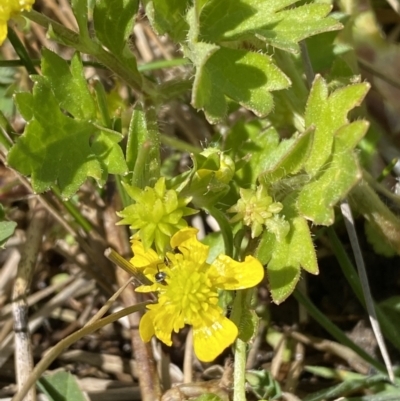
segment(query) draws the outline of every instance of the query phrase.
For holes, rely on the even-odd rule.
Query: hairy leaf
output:
[[[81,61],[78,52],[74,55],[69,66],[67,62],[55,53],[45,48],[42,51],[42,67],[43,77],[36,76],[32,78],[36,81],[43,79],[52,90],[59,103],[60,108],[65,110],[76,118],[83,119],[93,119],[96,114],[96,109],[94,100],[88,88],[84,75]]]
[[[331,157],[320,171],[312,180],[303,187],[297,202],[299,212],[308,219],[313,221],[316,224],[325,225],[329,225],[333,224],[334,218],[333,206],[340,200],[344,198],[348,192],[356,183],[361,177],[361,173],[357,159],[353,152],[355,146],[367,131],[368,125],[367,121],[357,121],[340,128],[335,135]]]
[[[72,60],[71,72],[65,61],[48,51],[44,51],[44,56],[42,69],[45,75],[33,77],[35,83],[32,94],[28,93],[18,93],[14,98],[23,117],[28,121],[24,133],[10,151],[8,157],[9,164],[25,175],[31,175],[33,189],[37,192],[42,192],[57,184],[63,197],[69,197],[73,195],[88,176],[95,178],[101,183],[105,181],[108,173],[124,174],[127,170],[122,151],[117,143],[122,139],[121,135],[110,130],[101,132],[90,122],[85,119],[96,116],[96,107],[82,75],[82,67],[78,56]]]
[[[184,17],[187,10],[191,2],[188,0],[171,0],[167,1],[163,0],[146,0],[144,1],[146,13],[152,25],[160,35],[167,33],[174,41],[182,41],[185,39],[188,29],[188,24]]]
[[[283,240],[278,241],[274,234],[265,231],[262,237],[255,256],[264,264],[267,264],[267,277],[269,281],[271,294],[274,302],[278,304],[284,301],[293,291],[300,277],[301,268],[313,274],[318,274],[318,269],[317,260],[307,220],[299,215],[293,201],[293,197],[287,199],[283,202],[284,206],[282,213],[290,224],[290,231]]]
[[[200,27],[199,40],[216,43],[221,42],[243,40],[254,38],[259,39],[270,45],[292,52],[299,52],[298,41],[319,33],[339,29],[343,26],[334,19],[326,16],[331,11],[331,6],[327,4],[316,4],[312,2],[296,8],[288,6],[298,2],[298,0],[271,0],[267,1],[255,0],[209,0],[201,11],[199,23]]]
[[[272,110],[273,102],[271,91],[287,88],[290,84],[289,80],[274,64],[269,56],[263,54],[227,48],[220,48],[202,43],[194,43],[188,55],[197,66],[192,96],[192,105],[198,109],[203,109],[209,122],[216,123],[223,120],[227,112],[227,97],[253,112],[260,117],[266,116]]]
[[[303,166],[309,154],[309,150],[312,143],[312,128],[303,133],[286,140],[281,141],[275,151],[268,155],[266,170],[258,177],[260,181],[267,185],[277,181],[289,175],[298,173]]]
[[[344,87],[337,90],[329,95],[327,83],[319,74],[315,79],[313,84],[307,104],[305,116],[305,123],[306,127],[315,126],[314,142],[311,151],[310,156],[305,165],[306,172],[313,176],[318,173],[320,169],[328,160],[331,155],[335,132],[341,127],[348,123],[347,114],[355,107],[360,105],[370,87],[368,83],[361,83]]]
[[[238,186],[246,187],[250,184],[256,184],[257,176],[265,169],[271,155],[278,146],[279,142],[279,136],[276,130],[272,127],[267,126],[258,120],[254,120],[249,122],[239,121],[232,129],[229,133],[225,144],[225,148],[236,162],[237,170],[236,175]]]

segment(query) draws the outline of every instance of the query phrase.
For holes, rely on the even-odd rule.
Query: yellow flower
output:
[[[263,278],[264,270],[260,262],[252,256],[247,256],[244,262],[238,262],[225,255],[219,255],[212,264],[207,263],[209,248],[196,239],[197,229],[189,227],[179,230],[171,239],[171,246],[176,252],[167,254],[165,264],[154,251],[145,251],[139,240],[133,243],[133,250],[136,256],[130,261],[138,267],[142,267],[145,262],[149,263],[143,271],[155,284],[139,287],[136,291],[143,292],[158,291],[158,303],[147,306],[148,310],[141,319],[139,329],[143,341],[149,341],[153,335],[168,345],[172,344],[171,337],[172,331],[177,332],[187,324],[193,326],[194,352],[201,361],[212,361],[227,347],[235,341],[238,331],[236,325],[224,315],[223,310],[218,304],[218,290],[238,290],[252,287],[258,284]],[[166,279],[162,282],[157,282],[154,275],[161,272]]]
[[[7,36],[7,21],[14,16],[21,12],[25,10],[29,11],[34,3],[34,0],[1,0],[0,9],[0,45],[3,43]]]
[[[190,197],[181,198],[177,191],[171,189],[167,189],[165,177],[160,177],[154,187],[148,187],[141,189],[133,186],[123,185],[128,194],[135,202],[117,214],[123,218],[118,224],[129,224],[132,229],[137,231],[136,233],[140,238],[146,250],[150,248],[154,243],[158,252],[163,253],[172,235],[182,228],[188,225],[183,217],[197,213],[197,211],[185,206],[191,201]]]
[[[251,237],[255,238],[261,235],[264,226],[271,232],[275,234],[278,240],[281,241],[288,233],[290,228],[288,223],[283,217],[277,214],[282,211],[283,207],[282,203],[273,201],[267,190],[264,186],[260,185],[257,190],[240,188],[240,198],[236,204],[227,210],[228,213],[236,213],[236,215],[231,218],[229,222],[233,223],[242,220],[244,225],[251,227]]]

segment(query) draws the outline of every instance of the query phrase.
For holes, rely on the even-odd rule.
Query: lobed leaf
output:
[[[260,117],[265,117],[273,108],[273,99],[270,91],[278,90],[286,88],[290,85],[290,81],[272,61],[270,57],[266,55],[247,51],[227,48],[218,48],[214,46],[202,43],[193,43],[188,54],[197,67],[193,88],[192,99],[193,106],[204,111],[208,120],[213,124],[222,121],[227,112],[227,97],[253,112]]]
[[[259,39],[272,46],[294,53],[299,53],[299,41],[318,33],[340,29],[342,25],[333,18],[327,16],[331,9],[331,5],[310,3],[299,7],[287,8],[299,0],[271,0],[267,1],[255,0],[226,0],[222,2],[218,0],[210,0],[201,10],[199,22],[200,27],[199,40],[216,43],[228,41],[247,40],[253,38]]]
[[[309,97],[306,108],[305,119],[305,127],[315,126],[314,141],[309,158],[305,164],[306,171],[313,177],[328,160],[331,155],[335,132],[341,127],[348,123],[347,114],[355,107],[360,105],[370,87],[368,83],[362,83],[346,86],[335,91],[329,95],[326,81],[318,74],[314,81]]]
[[[45,48],[42,51],[42,69],[43,77],[37,76],[32,77],[33,81],[44,80],[51,89],[59,103],[59,107],[65,110],[76,118],[83,119],[93,119],[96,115],[96,107],[95,102],[89,90],[85,79],[82,64],[78,52],[72,57],[70,67],[67,62],[55,53]]]
[[[225,148],[236,162],[236,181],[241,187],[246,187],[250,184],[256,184],[256,180],[259,174],[265,170],[270,156],[278,146],[279,142],[279,136],[276,130],[272,127],[266,127],[260,120],[254,120],[249,122],[239,121],[230,131],[225,144]]]
[[[294,197],[290,197],[283,201],[284,206],[283,213],[290,226],[290,231],[283,240],[278,241],[275,235],[265,230],[257,249],[256,256],[263,264],[267,264],[267,276],[269,281],[271,294],[274,302],[278,304],[284,301],[293,291],[300,277],[301,268],[313,274],[318,274],[318,269],[317,260],[311,235],[307,220],[298,213],[293,201]]]
[[[313,129],[311,128],[300,134],[289,139],[281,141],[278,147],[268,156],[266,170],[258,178],[260,182],[269,185],[289,175],[299,173],[308,157],[312,143],[313,135]]]
[[[334,215],[333,206],[340,200],[344,198],[349,191],[361,177],[361,173],[357,159],[353,152],[353,148],[359,142],[366,132],[369,124],[365,121],[357,121],[340,128],[334,138],[332,153],[331,157],[318,174],[308,183],[303,187],[297,201],[297,206],[299,211],[303,216],[317,224],[327,226],[333,224],[334,220]]]
[[[89,121],[97,115],[96,105],[88,89],[84,79],[80,60],[77,54],[72,60],[70,68],[64,60],[48,50],[44,50],[42,69],[44,75],[32,77],[35,83],[32,93],[19,93],[15,95],[15,101],[22,115],[28,123],[23,134],[11,149],[8,155],[8,163],[23,174],[31,175],[34,192],[42,192],[57,184],[63,197],[70,197],[76,192],[88,176],[95,178],[102,184],[106,179],[108,173],[125,174],[127,168],[122,151],[117,143],[123,138],[120,134],[110,130],[100,130]]]

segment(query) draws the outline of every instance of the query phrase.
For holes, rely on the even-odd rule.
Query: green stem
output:
[[[122,184],[123,181],[124,183],[124,180],[122,176],[116,176],[115,179],[115,181],[118,193],[122,203],[123,208],[125,208],[131,204],[132,204],[132,201]]]
[[[224,213],[217,208],[213,206],[211,207],[204,207],[204,210],[214,217],[218,224],[219,225],[224,242],[225,250],[225,254],[230,257],[233,257],[233,238],[232,229],[230,224]]]
[[[169,60],[161,60],[149,63],[142,64],[137,66],[139,72],[151,71],[160,69],[171,68],[182,65],[188,65],[188,60],[184,58],[176,58]],[[0,67],[19,67],[26,65],[20,60],[0,60]],[[93,67],[101,69],[106,69],[105,65],[98,62],[92,61],[86,61],[82,61],[83,66],[88,67]],[[41,62],[41,59],[31,59],[32,64],[35,66],[40,66]],[[70,63],[70,60],[64,60],[68,63]]]
[[[93,227],[88,220],[86,220],[80,212],[71,201],[67,200],[63,200],[57,187],[53,186],[52,191],[53,193],[64,206],[67,210],[68,212],[85,232],[88,233],[92,231]]]
[[[13,144],[12,141],[9,136],[12,134],[12,128],[8,121],[3,112],[0,109],[0,143],[4,146],[7,151],[9,151],[9,150]]]
[[[59,41],[66,45],[70,46],[83,53],[90,54],[97,58],[99,62],[103,64],[121,78],[137,92],[141,94],[146,93],[149,95],[156,95],[151,83],[147,81],[144,84],[142,77],[134,65],[130,65],[122,64],[115,56],[104,49],[96,42],[83,41],[77,33],[68,29],[62,25],[38,12],[31,10],[32,11],[21,13],[26,17],[47,29],[51,28],[53,33]]]
[[[96,95],[97,102],[104,126],[110,129],[112,128],[111,120],[107,104],[106,94],[103,86],[101,82],[100,81],[96,81],[94,87]]]
[[[38,73],[37,72],[25,47],[16,34],[14,30],[10,27],[8,27],[8,38],[17,54],[19,56],[22,63],[30,75],[35,75]]]
[[[174,58],[176,59],[165,60],[161,60],[149,63],[143,64],[138,66],[138,70],[141,72],[155,70],[161,69],[170,68],[177,66],[185,65],[190,64],[189,60],[185,58]]]
[[[162,143],[165,145],[169,146],[173,149],[179,150],[183,152],[187,152],[195,154],[198,154],[203,150],[199,147],[198,147],[191,145],[184,141],[168,136],[164,134],[160,134],[160,138]]]
[[[247,344],[243,341],[238,338],[235,344],[234,367],[234,388],[233,401],[246,401],[245,386],[245,376],[246,358],[246,354]]]

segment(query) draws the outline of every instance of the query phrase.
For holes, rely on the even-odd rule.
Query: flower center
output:
[[[173,306],[182,319],[187,324],[195,325],[203,319],[205,313],[209,314],[211,309],[219,309],[217,305],[218,301],[218,295],[216,290],[213,286],[206,270],[201,266],[192,261],[186,260],[180,260],[177,264],[172,267],[168,273],[169,278],[167,287],[165,285],[165,291],[161,294],[159,299],[160,303]]]

